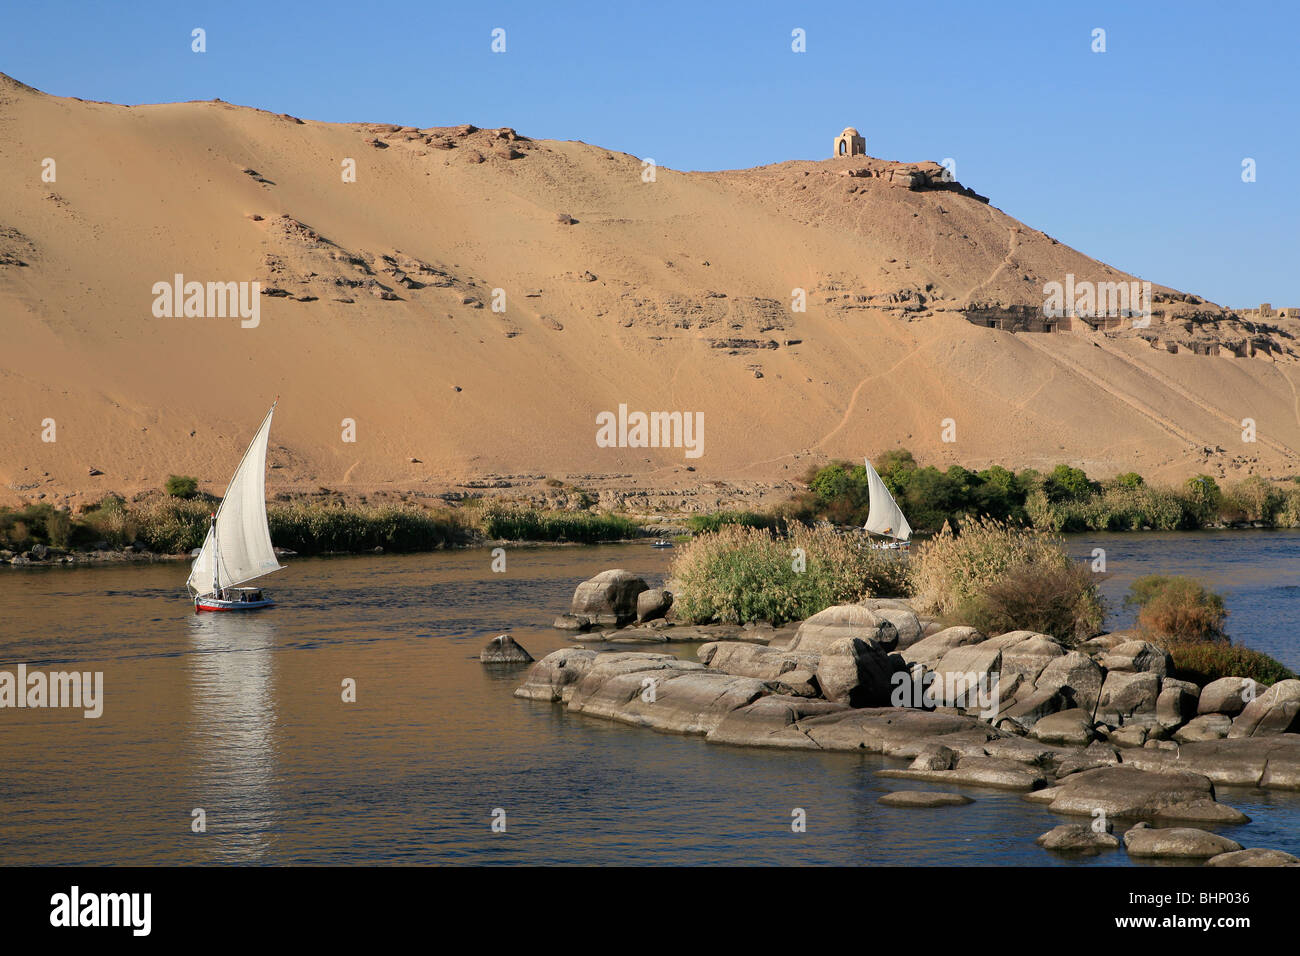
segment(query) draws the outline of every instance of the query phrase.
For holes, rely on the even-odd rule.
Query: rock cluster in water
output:
[[[1070,649],[1049,635],[1020,631],[989,637],[970,627],[942,627],[902,600],[871,600],[826,609],[793,628],[733,628],[724,640],[699,627],[630,628],[655,630],[661,642],[706,639],[691,662],[666,653],[565,648],[533,665],[515,696],[563,704],[573,712],[734,745],[877,753],[911,760],[909,768],[882,771],[880,775],[922,782],[1019,790],[1056,813],[1155,825],[1149,833],[1130,830],[1124,842],[1130,855],[1216,860],[1216,865],[1281,865],[1300,861],[1276,851],[1250,850],[1191,826],[1244,823],[1247,816],[1215,800],[1216,783],[1300,790],[1300,680],[1285,680],[1266,688],[1246,678],[1226,677],[1202,687],[1171,677],[1172,661],[1164,649],[1128,633],[1107,634]],[[608,571],[579,586],[572,612],[597,624],[635,621],[636,597],[651,589],[626,571]],[[1057,827],[1038,841],[1050,849],[1091,853],[1120,843],[1106,828],[1092,835]],[[899,797],[894,805],[927,805],[926,796]],[[601,640],[617,640],[618,630],[601,632]]]

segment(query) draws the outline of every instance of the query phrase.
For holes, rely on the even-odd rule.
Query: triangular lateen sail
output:
[[[869,496],[869,514],[864,527],[866,531],[889,536],[901,541],[909,539],[912,531],[908,522],[891,494],[869,460],[864,459],[868,482]]]
[[[269,431],[275,406],[273,405],[253,439],[231,480],[216,515],[215,536],[210,528],[200,553],[193,563],[188,587],[199,596],[212,595],[214,584],[213,563],[217,564],[220,588],[232,587],[280,569],[270,537],[265,504],[265,471]]]

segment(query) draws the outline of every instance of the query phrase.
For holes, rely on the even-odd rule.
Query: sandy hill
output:
[[[1134,279],[1012,219],[929,163],[904,164],[858,156],[706,174],[660,169],[645,183],[640,159],[582,143],[533,140],[511,131],[315,123],[217,101],[131,107],[52,97],[0,76],[0,498],[80,500],[156,487],[170,473],[193,474],[218,492],[268,405],[281,398],[273,435],[272,488],[438,493],[476,486],[537,486],[547,476],[594,489],[671,489],[698,505],[724,485],[757,494],[780,492],[809,462],[909,446],[924,463],[1080,464],[1098,476],[1132,468],[1151,476],[1297,472],[1300,431],[1292,330],[1250,321],[1198,298],[1158,286],[1152,328],[1041,332],[1001,330],[1039,327],[1045,281],[1129,281]],[[703,412],[703,456],[689,460],[681,448],[598,448],[595,416],[624,404],[630,410]],[[245,329],[238,317],[155,316],[155,285],[184,281],[261,283],[259,324]],[[1243,443],[1241,419],[1256,419],[1260,440]],[[354,419],[356,442],[342,441],[343,419]],[[793,311],[793,289],[806,290],[806,311]],[[942,441],[944,420],[955,421],[957,442]],[[42,441],[44,420],[54,419],[57,441]],[[43,180],[44,159],[55,160],[55,181]],[[355,182],[343,181],[347,159],[355,160]]]

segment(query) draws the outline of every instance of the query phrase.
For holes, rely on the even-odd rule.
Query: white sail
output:
[[[214,561],[219,588],[232,587],[280,569],[271,543],[265,505],[265,469],[269,431],[275,406],[274,404],[253,439],[232,478],[217,512],[214,530],[211,526],[201,551],[193,563],[187,586],[200,597],[214,592]]]
[[[869,493],[869,513],[864,527],[866,531],[889,536],[901,541],[909,539],[912,530],[901,510],[869,460],[865,460]]]

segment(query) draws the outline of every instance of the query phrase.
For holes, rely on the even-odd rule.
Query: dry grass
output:
[[[1014,527],[990,520],[973,518],[965,522],[959,535],[948,526],[936,537],[918,547],[911,563],[911,580],[921,608],[954,623],[970,624],[995,634],[1017,629],[1038,630],[1071,644],[1099,632],[1104,622],[1104,606],[1096,586],[1100,577],[1071,561],[1058,536]]]
[[[767,621],[776,624],[802,619],[835,604],[855,602],[867,597],[904,595],[907,587],[905,564],[898,554],[869,549],[864,539],[837,534],[829,529],[794,525],[785,536],[766,529],[725,524],[715,532],[697,535],[678,552],[670,572],[675,588],[675,614],[696,623]],[[803,555],[803,570],[798,570],[797,548]]]

